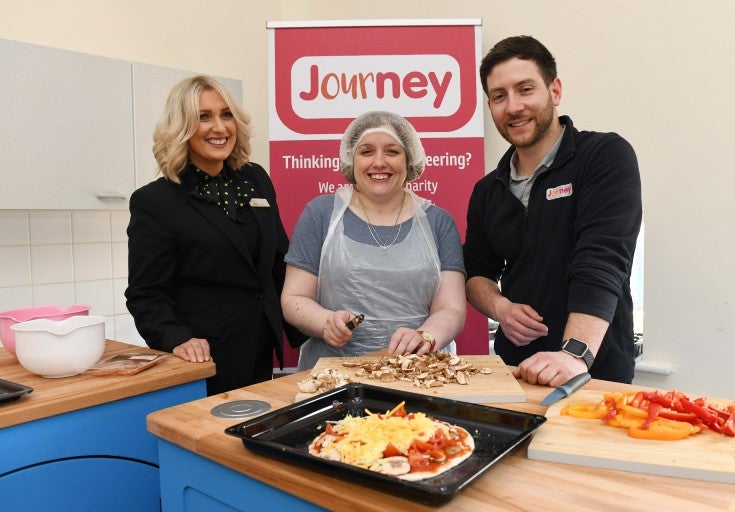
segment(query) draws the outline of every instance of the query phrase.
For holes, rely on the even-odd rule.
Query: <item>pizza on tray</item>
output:
[[[327,423],[325,431],[318,435],[309,446],[309,453],[320,458],[339,461],[406,480],[414,481],[434,477],[449,470],[468,458],[475,449],[474,440],[468,431],[461,427],[432,418],[421,412],[407,413],[403,401],[397,406],[385,414],[368,412],[362,417],[349,415],[342,420]]]

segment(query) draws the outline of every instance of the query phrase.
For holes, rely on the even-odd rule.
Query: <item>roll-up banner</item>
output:
[[[306,203],[317,195],[330,194],[347,183],[339,170],[339,143],[344,130],[355,117],[372,110],[392,111],[407,118],[419,132],[428,158],[426,170],[419,180],[407,184],[412,191],[448,211],[453,216],[463,239],[465,234],[467,204],[473,186],[484,174],[483,118],[481,104],[482,91],[478,78],[478,69],[481,58],[481,19],[455,20],[404,20],[268,22],[270,116],[269,121],[270,175],[276,189],[281,216],[289,236]],[[464,331],[456,338],[458,354],[488,354],[488,319],[469,306]],[[285,367],[296,367],[299,352],[286,347]]]

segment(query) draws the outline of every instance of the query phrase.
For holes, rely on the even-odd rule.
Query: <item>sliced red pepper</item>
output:
[[[699,405],[704,408],[710,411],[721,419],[726,420],[731,416],[732,412],[723,409],[703,398],[700,398],[693,401],[696,405]]]
[[[645,397],[643,392],[639,390],[630,401],[629,404],[630,405],[637,408],[644,408],[648,401]]]
[[[696,414],[692,413],[687,413],[679,412],[664,408],[659,412],[658,417],[669,419],[674,421],[678,421],[685,422],[695,425],[699,424],[699,419]]]
[[[694,413],[702,422],[706,427],[718,433],[722,432],[721,422],[724,423],[716,414],[705,408],[691,401],[687,397],[683,397],[679,400],[682,406],[686,411]]]
[[[425,470],[430,467],[431,462],[427,454],[423,452],[415,446],[415,441],[414,441],[408,451],[408,459],[410,467],[414,471],[421,471]]]
[[[735,437],[735,411],[725,422],[722,429],[722,433],[728,436]]]
[[[657,403],[650,403],[648,407],[648,414],[647,418],[641,426],[640,428],[645,430],[650,426],[651,422],[655,420],[659,415],[659,413],[665,408],[661,404]]]
[[[657,403],[666,407],[674,410],[678,410],[677,405],[678,400],[674,400],[669,396],[660,395],[659,393],[655,392],[643,392],[643,396],[652,403]]]
[[[405,410],[405,406],[402,404],[401,406],[393,410],[391,416],[398,417],[406,417],[407,415],[407,411]]]
[[[715,407],[711,406],[710,409],[721,418],[721,419],[726,420],[732,415],[726,411],[719,409]]]
[[[382,453],[383,457],[388,457],[397,456],[401,454],[399,450],[391,443],[388,443],[388,444],[385,449]]]
[[[430,439],[431,442],[435,443],[439,443],[445,439],[446,437],[442,428],[437,428],[434,433],[432,437]]]
[[[617,407],[617,403],[614,398],[605,397],[604,403],[608,410],[608,412],[603,416],[602,420],[606,422],[617,416],[618,411]]]
[[[680,439],[707,429],[730,436],[735,437],[735,403],[724,405],[712,402],[704,398],[691,399],[682,393],[673,390],[665,393],[645,391],[620,393],[606,393],[604,398],[596,404],[581,404],[566,406],[560,413],[582,418],[600,418],[609,425],[628,428],[631,436],[648,439]]]
[[[434,445],[428,442],[425,442],[419,439],[415,439],[413,442],[413,447],[414,447],[419,451],[424,453],[428,453],[429,452],[435,448]]]

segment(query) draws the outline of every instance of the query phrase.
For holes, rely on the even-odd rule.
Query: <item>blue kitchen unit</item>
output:
[[[155,366],[138,374],[125,376],[96,376],[86,375],[57,379],[46,379],[29,373],[4,349],[0,349],[0,378],[33,388],[32,392],[13,400],[0,403],[0,508],[3,512],[62,511],[160,511],[159,459],[156,438],[146,431],[146,416],[152,412],[206,396],[205,378],[215,372],[214,363],[189,363],[175,357],[166,358]],[[104,357],[125,352],[155,352],[149,349],[108,341]]]

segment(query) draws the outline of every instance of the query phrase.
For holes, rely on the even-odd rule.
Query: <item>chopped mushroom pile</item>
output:
[[[322,393],[343,385],[350,382],[350,378],[346,375],[333,369],[327,368],[311,375],[297,384],[301,392],[306,393]]]
[[[356,377],[365,377],[383,382],[406,381],[417,387],[424,388],[440,387],[452,383],[467,385],[469,381],[469,377],[478,373],[488,374],[493,372],[491,368],[484,367],[478,370],[473,364],[457,355],[451,355],[439,352],[433,352],[421,356],[414,354],[406,355],[384,356],[377,361],[357,360],[343,362],[343,366],[350,368],[357,368]]]

